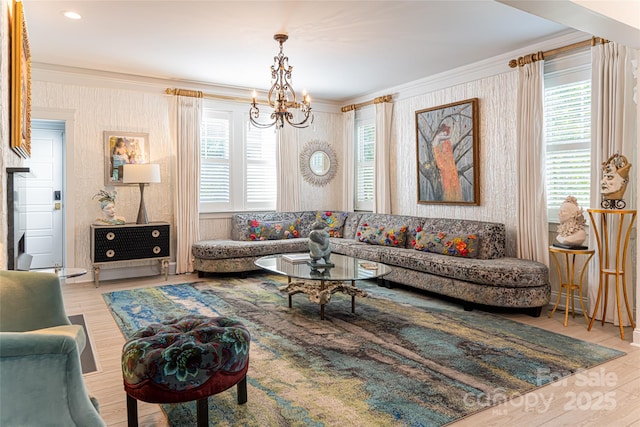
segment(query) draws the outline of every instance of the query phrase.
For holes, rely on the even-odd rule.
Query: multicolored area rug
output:
[[[252,333],[247,404],[237,406],[235,388],[209,398],[211,425],[276,426],[439,426],[528,392],[548,382],[621,356],[622,352],[529,326],[480,311],[465,312],[460,307],[407,290],[382,288],[368,282],[357,282],[370,296],[356,299],[356,314],[351,314],[351,297],[336,293],[325,309],[325,320],[320,320],[319,307],[302,294],[293,296],[293,309],[288,309],[287,296],[278,291],[284,279],[270,274],[246,278],[222,278],[201,282],[106,293],[104,298],[125,336],[150,323],[191,313],[234,317],[244,323]],[[172,426],[195,425],[195,403],[162,406]]]

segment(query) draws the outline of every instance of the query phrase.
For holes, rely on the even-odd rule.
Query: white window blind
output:
[[[259,129],[252,126],[246,121],[247,136],[246,141],[246,195],[245,204],[247,209],[275,209],[275,203],[277,195],[276,156],[276,142],[275,133],[273,128]]]
[[[209,204],[211,206],[216,205],[223,206],[230,203],[230,139],[231,114],[227,112],[221,112],[205,109],[201,127],[201,139],[200,156],[201,160],[200,177],[200,202]]]
[[[374,184],[375,135],[375,119],[365,119],[363,120],[356,120],[356,133],[355,144],[356,154],[355,159],[356,163],[355,168],[355,210],[373,211]]]
[[[590,206],[590,162],[591,126],[591,100],[590,57],[588,51],[556,61],[549,61],[549,65],[545,64],[544,117],[544,133],[546,148],[546,183],[549,221],[557,221],[559,207],[566,197],[570,195],[576,197],[580,206],[586,208]]]
[[[246,105],[230,102],[221,102],[211,101],[204,104],[201,129],[200,208],[201,212],[220,212],[262,210],[274,210],[276,205],[277,184],[276,167],[276,134],[273,129],[257,129],[249,125]]]

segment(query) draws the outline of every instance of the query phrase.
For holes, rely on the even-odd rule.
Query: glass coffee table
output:
[[[386,265],[379,263],[338,254],[331,254],[330,261],[333,267],[325,267],[321,265],[312,266],[310,260],[306,260],[303,254],[279,254],[259,258],[255,262],[256,266],[275,273],[287,276],[289,282],[279,289],[288,293],[289,308],[292,308],[292,295],[303,293],[309,296],[309,300],[320,305],[320,318],[324,320],[324,306],[329,303],[332,295],[337,291],[352,296],[352,313],[355,313],[355,296],[366,297],[367,293],[356,287],[355,281],[381,277],[391,272],[391,268]]]

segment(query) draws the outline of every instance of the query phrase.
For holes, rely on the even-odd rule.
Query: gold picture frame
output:
[[[479,160],[479,138],[478,97],[435,107],[416,111],[417,190],[419,204],[480,205]]]
[[[31,154],[31,57],[26,22],[24,16],[22,3],[13,0],[13,17],[11,25],[11,129],[10,145],[13,151],[23,158],[29,158]]]

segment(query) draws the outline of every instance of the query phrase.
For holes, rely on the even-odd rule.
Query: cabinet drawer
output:
[[[170,256],[170,225],[166,223],[159,224],[108,226],[92,226],[92,244],[91,250],[93,263],[143,259],[165,258]]]

